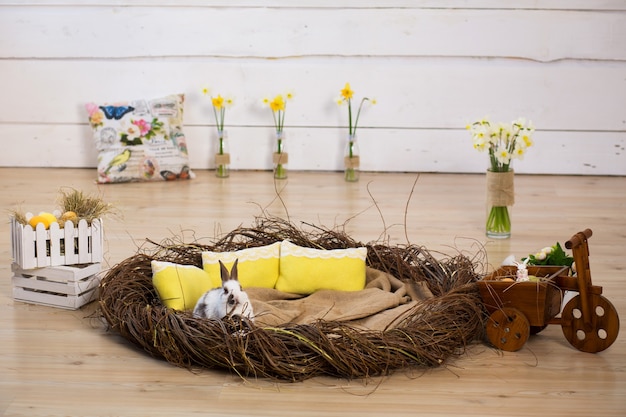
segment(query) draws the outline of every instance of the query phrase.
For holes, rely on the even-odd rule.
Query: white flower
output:
[[[547,255],[551,254],[553,250],[553,247],[545,247],[540,251],[546,254]]]
[[[509,152],[506,148],[500,148],[496,150],[495,154],[498,161],[502,164],[507,164],[511,161],[511,156]]]
[[[127,136],[127,140],[130,141],[141,138],[141,132],[140,128],[136,125],[127,121],[123,121],[122,123],[121,130],[121,134],[125,134]]]
[[[513,153],[513,156],[518,159],[522,160],[526,152],[525,148],[523,147],[516,147]]]
[[[495,133],[499,136],[499,139],[503,140],[508,142],[508,141],[513,135],[512,127],[511,126],[504,123],[498,123],[497,128]]]
[[[524,130],[519,134],[518,139],[518,143],[522,144],[524,148],[531,147],[534,143],[531,137],[532,132],[531,132],[527,130]]]
[[[478,136],[476,136],[475,135],[473,144],[474,148],[475,149],[479,151],[483,151],[487,149],[486,144],[486,140],[485,142],[484,137]]]
[[[541,261],[546,259],[547,256],[546,253],[542,252],[539,252],[535,254],[535,257],[536,259]]]
[[[490,158],[490,167],[492,171],[509,171],[512,159],[523,159],[526,153],[527,148],[533,145],[533,141],[531,137],[534,131],[532,123],[523,118],[519,118],[508,124],[500,122],[498,123],[491,123],[486,119],[482,119],[466,126],[470,132],[474,149],[481,151],[488,150]]]
[[[518,131],[524,128],[526,124],[526,119],[522,117],[520,117],[512,122],[513,129]]]

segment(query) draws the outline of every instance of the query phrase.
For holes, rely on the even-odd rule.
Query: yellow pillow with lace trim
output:
[[[192,265],[181,265],[168,262],[152,260],[151,264],[153,276],[152,281],[161,301],[166,307],[178,310],[193,310],[198,299],[207,291],[222,285],[219,274],[216,279],[202,269]]]
[[[230,271],[236,259],[238,259],[238,279],[243,288],[255,287],[274,288],[279,274],[280,241],[273,244],[259,247],[242,249],[237,251],[229,252],[218,252],[206,251],[202,253],[203,268],[212,278],[221,280],[219,261],[221,260],[227,268]]]
[[[363,247],[357,248],[327,250],[300,247],[288,241],[282,241],[281,250],[279,273],[276,289],[284,292],[302,294],[311,294],[322,289],[345,291],[356,291],[364,289],[366,281],[366,264],[367,248]]]

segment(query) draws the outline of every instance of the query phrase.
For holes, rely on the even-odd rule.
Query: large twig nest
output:
[[[392,247],[384,244],[360,244],[341,231],[314,227],[309,231],[298,229],[288,222],[278,219],[258,219],[254,227],[237,229],[210,245],[188,244],[155,244],[151,251],[143,250],[112,268],[102,279],[100,291],[100,312],[112,330],[154,355],[182,367],[219,368],[232,370],[242,377],[264,377],[281,380],[296,381],[320,375],[355,378],[383,375],[399,369],[415,367],[427,368],[443,365],[450,358],[462,354],[469,343],[483,336],[484,310],[475,282],[478,278],[471,260],[462,254],[437,260],[426,249],[415,246]],[[418,305],[394,327],[384,331],[373,331],[358,329],[346,323],[321,320],[310,324],[287,325],[269,328],[230,320],[219,322],[193,318],[191,314],[166,308],[162,305],[152,284],[152,259],[202,266],[201,251],[231,251],[270,244],[286,239],[304,247],[332,249],[366,246],[368,250],[367,266],[387,272],[403,280],[426,282],[434,297]]]

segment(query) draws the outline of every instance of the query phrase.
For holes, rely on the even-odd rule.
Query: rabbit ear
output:
[[[229,280],[230,279],[230,275],[227,269],[220,259],[218,261],[220,265],[221,279],[223,283]]]
[[[231,269],[230,274],[230,279],[233,280],[238,281],[238,259],[236,259]]]

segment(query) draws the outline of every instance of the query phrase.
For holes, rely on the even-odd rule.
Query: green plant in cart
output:
[[[555,245],[546,247],[542,249],[534,254],[529,254],[527,258],[522,258],[522,262],[528,259],[527,264],[530,265],[538,265],[542,266],[546,265],[557,266],[566,266],[571,267],[574,261],[574,258],[567,254],[558,241]]]

